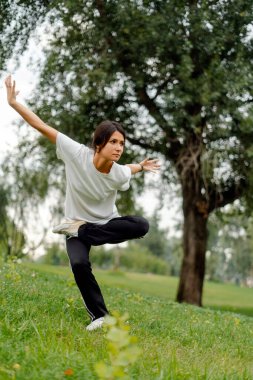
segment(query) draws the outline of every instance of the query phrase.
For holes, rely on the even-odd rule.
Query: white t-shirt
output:
[[[66,182],[65,217],[70,219],[79,220],[84,220],[91,223],[106,224],[109,220],[119,216],[115,203],[117,194],[117,190],[125,191],[129,188],[131,175],[131,169],[125,165],[120,165],[114,162],[109,173],[105,174],[98,171],[93,164],[94,151],[86,146],[75,141],[58,131],[56,142],[56,153],[58,158],[63,160],[65,164]]]

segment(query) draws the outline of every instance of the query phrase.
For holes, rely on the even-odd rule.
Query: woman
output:
[[[146,159],[137,164],[117,165],[124,149],[125,139],[125,132],[119,123],[111,121],[104,121],[96,128],[93,140],[92,149],[71,139],[45,123],[31,111],[21,104],[17,102],[16,97],[18,93],[15,88],[15,80],[13,83],[10,75],[5,80],[7,91],[7,98],[9,105],[17,111],[25,121],[56,145],[57,157],[63,160],[65,165],[67,187],[66,188],[65,213],[66,220],[54,228],[52,232],[66,234],[66,241],[67,251],[74,276],[82,296],[86,308],[91,319],[91,323],[85,328],[90,331],[103,326],[104,317],[108,312],[100,289],[92,272],[89,256],[91,246],[102,245],[107,243],[115,244],[144,236],[148,231],[148,222],[141,216],[129,216],[121,217],[118,213],[115,203],[117,191],[124,191],[128,189],[131,176],[143,170],[147,171],[156,172],[160,167],[156,159],[152,160]]]

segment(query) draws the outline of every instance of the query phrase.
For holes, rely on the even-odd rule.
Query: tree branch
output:
[[[141,87],[135,86],[135,91],[140,104],[144,105],[149,112],[151,116],[155,119],[159,126],[165,131],[168,126],[166,121],[162,115],[160,110],[156,103],[151,99],[147,93],[146,87],[144,86]],[[171,133],[171,138],[175,139],[176,137],[175,133]]]
[[[169,82],[170,84],[171,80],[171,77],[170,77],[167,79],[156,88],[156,93],[154,97],[153,96],[152,101],[154,101],[161,93],[163,89],[165,89]]]
[[[224,206],[233,202],[237,199],[241,197],[246,190],[247,188],[247,181],[243,178],[241,178],[239,182],[235,182],[235,181],[226,189],[222,191],[219,191],[216,187],[208,191],[209,199],[209,205],[208,209],[209,213],[213,211],[218,208],[224,207]]]
[[[127,140],[128,140],[133,144],[141,147],[148,150],[156,150],[155,146],[147,143],[146,141],[144,142],[143,140],[128,136],[127,135]]]

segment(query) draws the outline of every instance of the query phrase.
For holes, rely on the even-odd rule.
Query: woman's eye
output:
[[[117,140],[111,140],[110,143],[112,144],[116,144],[117,142]],[[124,142],[120,142],[120,145],[123,146],[124,146]]]

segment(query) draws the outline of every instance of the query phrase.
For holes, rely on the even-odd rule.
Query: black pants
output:
[[[87,310],[92,320],[102,317],[108,313],[101,291],[93,274],[89,258],[89,254],[91,246],[95,246],[102,245],[107,243],[114,244],[120,243],[125,241],[142,237],[148,232],[149,226],[147,220],[142,217],[136,216],[126,216],[112,219],[107,223],[103,225],[99,225],[90,223],[81,226],[78,231],[78,238],[76,237],[67,238],[66,242],[67,250],[75,280],[80,291]]]

